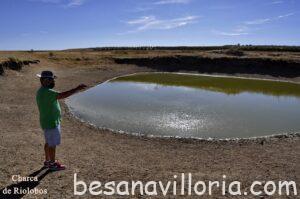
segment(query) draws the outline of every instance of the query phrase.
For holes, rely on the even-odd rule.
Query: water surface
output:
[[[101,127],[124,131],[130,133],[134,133],[158,136],[172,136],[206,138],[243,138],[295,132],[300,130],[300,85],[292,83],[261,80],[221,77],[166,73],[146,73],[121,77],[99,85],[68,99],[67,103],[71,110],[77,117]]]

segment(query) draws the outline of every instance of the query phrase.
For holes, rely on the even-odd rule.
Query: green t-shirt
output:
[[[43,130],[44,129],[51,129],[56,127],[60,124],[61,118],[61,110],[60,105],[57,99],[58,92],[48,88],[42,87],[37,91],[36,99],[40,115],[40,124]]]

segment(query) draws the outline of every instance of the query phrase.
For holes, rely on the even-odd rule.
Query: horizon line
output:
[[[87,47],[74,48],[56,49],[11,49],[13,50],[0,49],[0,52],[7,51],[30,51],[34,52],[41,51],[63,51],[72,50],[91,49],[103,49],[108,48],[113,49],[128,48],[126,49],[143,48],[204,48],[223,47],[237,46],[242,47],[289,47],[300,48],[300,45],[290,45],[266,44],[268,45],[262,44],[226,44],[224,45],[173,45],[162,45],[160,46],[156,45],[150,46],[152,45],[147,45],[133,46],[135,45],[127,46],[107,46]]]

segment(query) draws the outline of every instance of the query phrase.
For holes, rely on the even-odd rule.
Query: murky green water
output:
[[[104,83],[76,95],[68,99],[67,103],[71,110],[77,117],[101,127],[133,133],[160,136],[172,136],[206,138],[243,138],[295,132],[300,131],[300,85],[291,83],[260,80],[255,80],[236,78],[218,77],[164,73],[149,73],[123,77]]]

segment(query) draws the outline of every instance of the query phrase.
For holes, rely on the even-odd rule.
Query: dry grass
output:
[[[10,56],[21,60],[31,59],[46,60],[53,63],[71,66],[77,66],[79,65],[88,67],[89,66],[94,66],[104,64],[108,64],[112,63],[112,59],[118,57],[153,57],[181,55],[196,56],[216,58],[225,57],[236,57],[236,55],[228,53],[226,50],[205,50],[207,51],[199,50],[112,50],[102,51],[82,50],[80,51],[37,51],[33,52],[27,51],[0,51],[0,62],[8,60]],[[281,60],[291,60],[295,61],[300,62],[300,52],[293,52],[251,51],[243,51],[242,50],[243,54],[242,58],[267,58]]]

